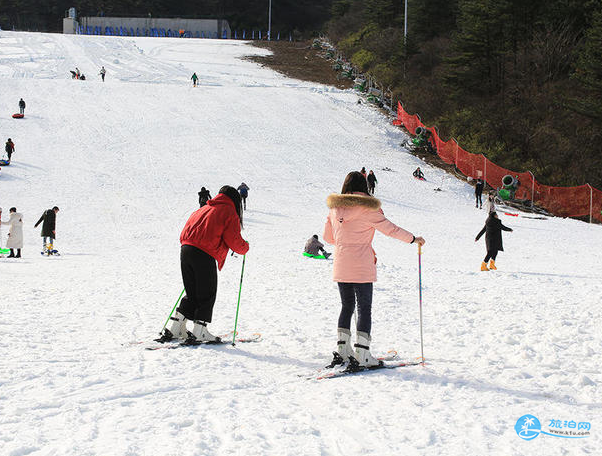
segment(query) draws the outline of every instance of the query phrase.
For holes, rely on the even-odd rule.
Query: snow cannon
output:
[[[514,177],[511,175],[505,175],[502,179],[502,184],[504,189],[509,190],[514,190],[517,188],[518,184],[518,180]]]
[[[502,200],[506,201],[511,199],[511,192],[508,190],[504,188],[503,188],[499,190],[498,191],[498,195]]]
[[[417,136],[426,135],[426,133],[429,131],[424,127],[419,126],[419,127],[416,128],[415,133]]]

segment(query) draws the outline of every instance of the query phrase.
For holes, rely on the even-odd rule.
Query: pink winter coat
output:
[[[323,237],[326,242],[335,245],[334,255],[333,278],[334,282],[355,283],[368,283],[376,281],[376,254],[371,245],[376,229],[386,235],[400,240],[407,243],[412,243],[415,238],[411,233],[397,226],[388,220],[380,208],[381,204],[379,200],[360,192],[350,194],[331,194],[327,199],[327,204],[330,209],[325,225]]]

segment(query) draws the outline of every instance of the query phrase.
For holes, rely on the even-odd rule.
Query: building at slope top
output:
[[[231,38],[231,31],[227,20],[217,19],[156,18],[152,17],[108,17],[104,16],[90,17],[77,17],[75,9],[71,7],[68,12],[68,17],[63,18],[63,34],[138,36],[209,38]]]

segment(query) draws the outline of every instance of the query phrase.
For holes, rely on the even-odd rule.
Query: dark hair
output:
[[[54,206],[53,209],[55,211],[59,211],[59,208],[56,206]]]
[[[318,239],[318,235],[314,234],[315,235],[311,236],[317,240]]]
[[[233,201],[238,217],[239,215],[240,227],[242,230],[243,226],[242,203],[239,192],[235,188],[231,186],[226,185],[221,188],[218,193],[223,194],[229,197]]]
[[[16,207],[11,207],[9,210],[9,212],[15,212],[16,214],[17,210]]]
[[[367,182],[365,177],[361,173],[357,171],[351,171],[346,177],[342,187],[341,194],[347,194],[355,192],[362,192],[368,194]]]

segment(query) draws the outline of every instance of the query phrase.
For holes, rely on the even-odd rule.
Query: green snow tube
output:
[[[326,259],[324,255],[313,255],[309,253],[305,252],[304,251],[303,256],[316,259]]]

